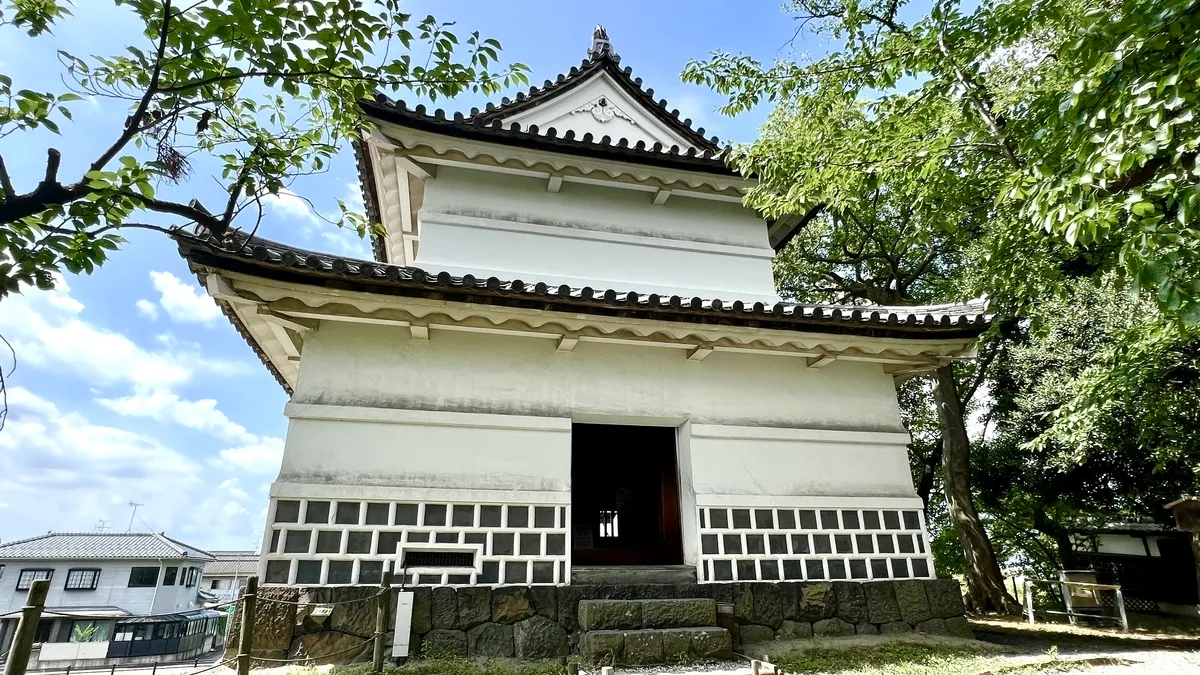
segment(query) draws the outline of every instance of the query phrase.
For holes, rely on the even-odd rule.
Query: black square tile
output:
[[[395,525],[417,525],[418,505],[414,504],[396,504],[395,519]]]
[[[460,527],[470,527],[474,526],[474,512],[475,510],[473,505],[465,505],[457,504],[452,506],[452,525]]]
[[[698,511],[698,527],[701,529],[708,529],[707,520],[707,509],[699,508]]]
[[[714,581],[733,581],[732,562],[728,560],[715,560],[712,563]]]
[[[469,532],[464,535],[464,543],[469,544],[481,544],[486,545],[487,538],[487,534],[483,532]]]
[[[265,579],[266,583],[279,584],[284,584],[289,583],[290,566],[291,562],[288,560],[270,560],[267,562]]]
[[[863,528],[870,530],[875,530],[880,529],[880,521],[879,512],[875,510],[862,511]]]
[[[818,580],[825,579],[825,571],[821,560],[805,560],[806,574],[806,579],[811,580]]]
[[[337,502],[335,517],[335,524],[345,524],[358,525],[361,508],[361,502],[354,502]]]
[[[303,560],[297,561],[296,584],[321,584],[321,571],[322,565],[321,561]]]
[[[877,551],[881,553],[894,553],[895,551],[893,536],[886,534],[876,535]]]
[[[443,504],[426,504],[425,507],[422,524],[425,526],[438,527],[446,526],[448,510],[447,505]]]
[[[770,551],[771,555],[787,555],[789,551],[787,545],[787,535],[779,534],[772,534],[768,536]]]
[[[449,585],[469,585],[471,582],[471,575],[467,574],[448,574],[446,583]]]
[[[341,545],[341,531],[321,531],[317,533],[317,539],[315,553],[340,553]]]
[[[393,556],[397,554],[399,544],[401,543],[402,532],[396,531],[391,531],[387,532],[379,532],[377,546],[375,554],[382,556]]]
[[[702,553],[706,555],[719,555],[719,548],[717,535],[707,534],[701,535]]]
[[[709,509],[709,527],[713,529],[727,529],[729,526],[728,511],[725,509]]]
[[[853,547],[852,536],[848,534],[839,534],[834,536],[834,543],[836,552],[840,554],[853,553]]]
[[[903,553],[915,553],[914,539],[914,535],[908,534],[898,534],[896,536],[898,552]]]
[[[510,533],[497,532],[492,534],[492,549],[490,553],[491,556],[513,555],[515,551],[514,546],[514,535]]]
[[[903,515],[904,528],[911,530],[920,530],[920,523],[919,516],[917,511],[904,511],[902,515]]]
[[[816,512],[811,510],[801,510],[799,513],[801,529],[808,530],[813,530],[818,528],[817,521]]]
[[[930,576],[928,564],[927,560],[923,558],[917,558],[912,560],[913,572],[914,577],[919,578],[929,578]]]
[[[774,529],[775,527],[773,510],[769,509],[757,509],[754,511],[755,525],[755,529]]]
[[[732,511],[733,529],[751,529],[751,517],[749,509],[733,509]]]
[[[528,583],[528,573],[527,564],[523,561],[506,561],[504,567],[505,582],[523,584]]]
[[[523,506],[507,506],[507,528],[525,528],[529,526],[529,507]]]
[[[832,549],[831,545],[830,536],[826,534],[812,534],[814,552],[817,554],[828,554],[832,553]]]
[[[759,578],[763,581],[779,581],[779,566],[777,561],[773,560],[759,560]]]
[[[372,534],[368,532],[353,531],[348,533],[346,553],[351,554],[371,554]]]
[[[793,534],[791,537],[792,554],[797,555],[803,555],[811,553],[810,547],[809,535],[805,534]]]
[[[380,583],[382,579],[383,561],[372,561],[364,560],[359,562],[359,574],[357,583],[364,584],[376,585]]]
[[[843,529],[859,529],[860,527],[858,511],[853,510],[841,510]]]
[[[788,509],[780,509],[776,511],[776,516],[779,529],[795,529],[796,527],[795,511]]]
[[[520,535],[519,544],[520,542],[520,555],[527,556],[538,556],[542,555],[541,548],[541,535],[536,533],[525,533]]]
[[[871,573],[873,579],[885,579],[889,578],[889,572],[886,559],[871,559],[870,561]]]
[[[278,553],[282,532],[281,530],[272,530],[269,552],[272,553]]]
[[[847,577],[845,562],[840,559],[831,559],[827,561],[828,572],[830,579],[846,579]]]
[[[899,558],[894,558],[890,560],[893,579],[902,579],[909,578],[907,559]]]
[[[874,553],[874,543],[873,536],[869,534],[859,534],[855,536],[858,549],[858,553]]]
[[[555,528],[555,507],[543,507],[539,506],[534,508],[534,527],[541,528]]]
[[[868,577],[866,560],[860,559],[851,559],[849,562],[850,574],[852,579],[867,579]]]
[[[727,555],[737,555],[743,553],[741,535],[735,534],[723,534],[724,554]]]
[[[457,532],[439,532],[435,534],[434,539],[436,543],[450,543],[455,544],[459,543],[459,536]]]
[[[766,553],[766,547],[763,534],[754,533],[756,534],[747,534],[746,539],[747,553],[753,555],[761,555]]]
[[[316,524],[326,524],[329,522],[331,502],[327,501],[308,501],[305,513],[305,523]]]
[[[566,535],[558,533],[547,534],[546,541],[546,555],[565,555],[565,547]]]
[[[483,584],[499,584],[499,562],[495,561],[484,561],[482,567],[482,572],[478,578],[478,583]]]
[[[533,583],[549,584],[554,582],[554,562],[539,562],[535,561],[533,564]]]
[[[838,518],[838,512],[835,510],[822,510],[820,513],[821,529],[831,530],[840,529]]]
[[[408,534],[407,541],[412,542],[417,542],[428,543],[430,540],[430,532],[409,532]]]
[[[368,503],[366,507],[365,524],[372,525],[388,525],[389,518],[390,504],[386,503]]]
[[[784,580],[803,580],[803,561],[799,560],[784,560],[783,564]]]
[[[284,553],[307,553],[309,549],[311,537],[311,530],[290,530],[286,532],[284,543]]]
[[[326,584],[349,584],[353,583],[353,561],[331,561],[328,564],[327,577]]]
[[[758,580],[756,561],[752,560],[737,560],[736,562],[738,577],[739,581],[754,581]]]
[[[900,517],[898,511],[884,511],[883,513],[884,525],[885,529],[892,530],[900,529]]]
[[[486,505],[481,507],[480,512],[480,526],[493,528],[501,526],[501,506]]]
[[[276,502],[276,508],[274,522],[279,523],[295,523],[299,522],[299,514],[300,502],[292,500],[281,500]]]

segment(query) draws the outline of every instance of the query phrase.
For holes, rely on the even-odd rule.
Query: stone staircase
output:
[[[578,618],[581,631],[579,651],[585,662],[604,665],[647,665],[684,662],[695,659],[726,658],[732,655],[732,641],[730,633],[717,625],[716,601],[711,599],[689,598],[684,599],[612,600],[581,600],[578,606]]]

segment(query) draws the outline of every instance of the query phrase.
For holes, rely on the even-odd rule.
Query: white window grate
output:
[[[275,499],[272,505],[273,521],[267,554],[265,583],[306,585],[379,584],[384,561],[395,563],[401,551],[473,549],[479,551],[474,569],[429,568],[408,573],[407,585],[550,585],[567,583],[569,578],[568,509],[567,505],[485,504],[297,499]]]
[[[932,577],[932,561],[927,548],[921,511],[905,509],[777,508],[699,508],[701,542],[700,573],[702,582],[901,579]]]

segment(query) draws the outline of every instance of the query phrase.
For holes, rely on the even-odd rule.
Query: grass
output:
[[[439,657],[414,660],[400,666],[390,666],[385,669],[385,675],[566,675],[567,671],[566,667],[556,662],[535,663],[518,661],[514,659],[470,660],[452,657]],[[329,671],[329,675],[367,675],[371,672],[368,665],[334,667]],[[297,669],[290,671],[288,675],[317,675],[314,669]]]
[[[1142,642],[1181,641],[1200,639],[1200,619],[1188,617],[1167,616],[1130,613],[1128,617],[1130,629],[1128,633],[1123,633],[1117,625],[1081,620],[1075,625],[1069,624],[1066,619],[1051,621],[1039,617],[1037,623],[1030,625],[1021,617],[984,617],[972,619],[972,625],[978,630],[988,632],[1000,632],[1011,635],[1067,639],[1075,638],[1119,642]]]
[[[910,640],[898,640],[879,643],[861,642],[839,646],[834,643],[819,641],[813,646],[776,655],[773,662],[787,673],[813,673],[847,675],[865,674],[880,675],[1032,675],[1046,673],[1059,673],[1078,668],[1080,664],[1061,660],[1053,653],[1038,657],[1017,659],[1003,656],[994,649],[972,645]]]

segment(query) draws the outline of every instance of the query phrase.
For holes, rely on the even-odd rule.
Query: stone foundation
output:
[[[578,654],[581,631],[579,611],[581,599],[674,599],[707,598],[717,601],[719,625],[729,629],[734,646],[770,640],[911,632],[971,638],[959,585],[953,580],[904,580],[900,581],[607,585],[412,588],[415,594],[409,653],[466,656],[512,656],[530,661]],[[301,587],[268,586],[260,589],[253,654],[266,659],[310,657],[319,663],[353,663],[369,660],[374,627],[376,586]],[[234,616],[227,646],[227,658],[236,655],[239,644],[240,613]],[[690,612],[697,608],[681,602],[678,607],[663,605],[658,610],[665,614]],[[335,605],[328,616],[316,616],[312,609],[323,603],[342,603],[352,600],[362,601]],[[394,625],[395,588],[389,599],[388,642]]]

